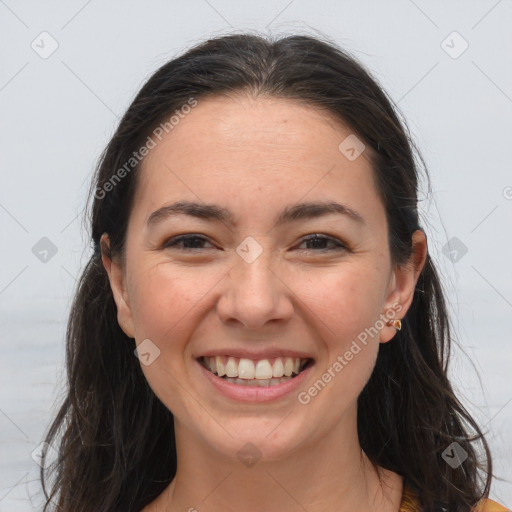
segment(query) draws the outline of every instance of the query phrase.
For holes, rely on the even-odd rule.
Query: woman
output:
[[[412,144],[389,99],[365,69],[333,44],[303,35],[273,41],[253,35],[231,35],[207,41],[161,67],[135,97],[103,155],[92,188],[91,226],[95,251],[83,273],[70,316],[67,335],[68,394],[48,434],[47,442],[60,448],[47,508],[63,511],[102,511],[269,510],[432,511],[507,510],[488,499],[492,470],[490,451],[478,426],[454,395],[446,371],[450,345],[450,331],[442,286],[430,256],[417,211],[418,172]]]

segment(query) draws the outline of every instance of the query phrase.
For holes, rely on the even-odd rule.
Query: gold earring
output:
[[[402,324],[400,319],[396,319],[391,321],[390,322],[389,320],[388,325],[392,325],[397,331],[400,331],[402,327]]]

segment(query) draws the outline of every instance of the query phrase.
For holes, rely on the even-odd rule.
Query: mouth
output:
[[[207,370],[216,376],[224,380],[228,383],[244,386],[263,387],[268,387],[277,386],[287,381],[295,378],[314,363],[313,358],[285,357],[279,357],[255,360],[247,358],[241,358],[225,355],[218,355],[214,356],[203,356],[198,358],[198,362]]]

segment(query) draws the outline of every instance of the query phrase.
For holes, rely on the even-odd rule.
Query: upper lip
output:
[[[258,351],[238,348],[227,348],[223,349],[214,349],[206,351],[195,357],[198,358],[204,357],[229,356],[240,358],[244,358],[256,360],[270,359],[280,357],[286,357],[306,359],[314,359],[311,355],[304,352],[294,350],[276,349],[270,349]]]

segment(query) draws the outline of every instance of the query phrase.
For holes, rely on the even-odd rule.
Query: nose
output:
[[[292,297],[293,293],[281,267],[272,263],[264,250],[258,258],[251,262],[237,256],[233,265],[223,281],[224,289],[217,305],[217,313],[223,322],[232,324],[237,323],[242,325],[249,330],[258,330],[269,324],[279,321],[284,322],[292,317],[294,310]]]

